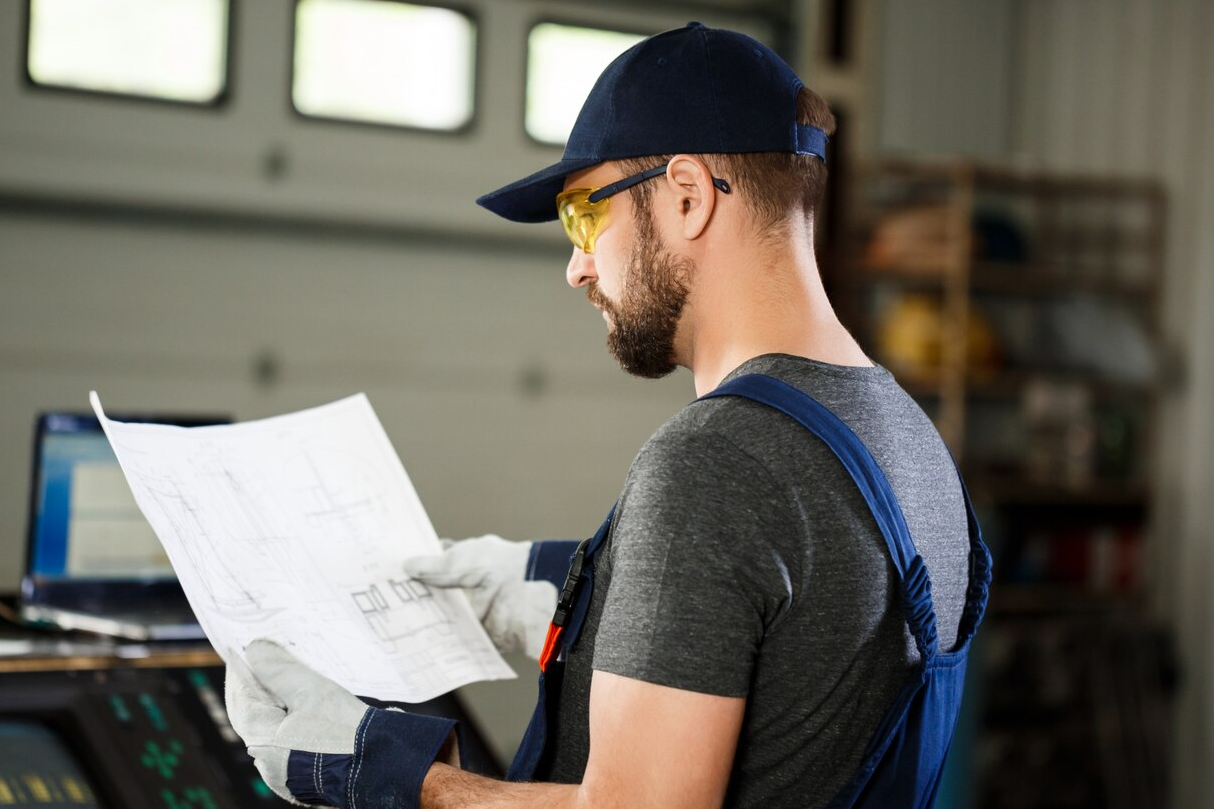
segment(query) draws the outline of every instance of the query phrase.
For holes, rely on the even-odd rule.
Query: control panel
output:
[[[228,723],[222,700],[222,668],[190,668],[157,670],[121,669],[81,672],[12,673],[0,675],[0,806],[155,807],[162,809],[221,809],[275,805],[281,803],[261,780],[242,744]]]
[[[0,809],[88,809],[254,809],[286,805],[262,781],[237,734],[229,724],[223,698],[223,667],[217,666],[169,668],[115,668],[80,671],[5,672],[0,668]],[[420,705],[396,704],[414,712],[458,718],[463,726],[462,754],[466,768],[488,775],[499,775],[502,770],[456,696],[447,695]]]

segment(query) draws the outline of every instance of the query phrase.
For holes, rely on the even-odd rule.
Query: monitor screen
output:
[[[41,579],[171,579],[175,576],[160,542],[141,513],[99,423],[92,417],[63,414],[46,414],[41,421],[37,439],[31,537],[30,574]]]
[[[101,807],[88,778],[73,755],[56,734],[39,722],[20,720],[0,719],[0,805],[8,809],[86,809]]]

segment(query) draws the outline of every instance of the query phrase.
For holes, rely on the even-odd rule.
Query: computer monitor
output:
[[[30,622],[143,639],[165,636],[201,637],[162,545],[139,510],[117,460],[96,417],[84,414],[46,413],[36,419],[26,560],[21,596],[21,615]],[[117,420],[196,426],[225,423],[227,419],[210,417],[121,416]]]

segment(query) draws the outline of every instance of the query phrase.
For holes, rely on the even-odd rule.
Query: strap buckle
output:
[[[587,538],[580,542],[572,557],[570,568],[560,594],[555,612],[549,627],[539,662],[540,671],[546,671],[548,664],[559,656],[560,638],[572,612],[582,584],[582,571],[584,567],[586,551],[593,538]]]

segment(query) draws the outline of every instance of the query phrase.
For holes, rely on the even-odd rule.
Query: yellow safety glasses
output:
[[[609,203],[606,198],[593,203],[588,199],[597,189],[579,188],[565,191],[557,195],[557,205],[560,220],[570,241],[583,252],[593,254],[596,237],[606,222]]]
[[[596,238],[606,223],[610,197],[637,184],[662,175],[666,172],[667,166],[661,165],[622,179],[614,183],[596,189],[584,188],[569,189],[557,195],[556,200],[559,218],[570,241],[579,249],[593,255]],[[715,187],[728,194],[731,190],[727,181],[713,177],[712,181]]]

